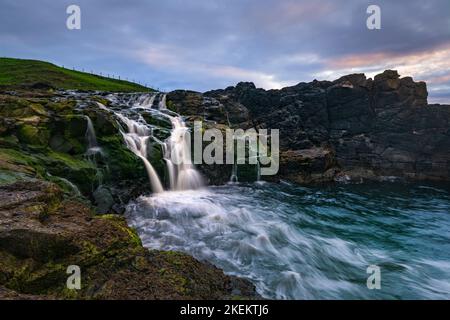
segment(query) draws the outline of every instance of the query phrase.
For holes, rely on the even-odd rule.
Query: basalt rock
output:
[[[290,179],[298,181],[299,176],[310,177],[312,172],[316,171],[316,161],[311,162],[312,167],[307,166],[303,158],[291,157],[292,153],[306,154],[311,150],[328,150],[334,159],[327,162],[332,164],[333,171],[328,165],[322,168],[323,175],[317,180],[340,180],[344,172],[350,172],[353,179],[382,179],[393,176],[414,180],[450,180],[450,106],[442,105],[428,105],[427,100],[427,91],[425,82],[414,82],[411,77],[400,78],[398,71],[388,70],[368,80],[364,74],[354,74],[345,76],[335,81],[315,81],[308,83],[302,83],[279,90],[265,90],[256,88],[252,83],[239,83],[234,87],[206,92],[202,96],[217,100],[235,121],[233,126],[244,128],[272,128],[280,130],[280,142],[282,154],[290,160],[282,159],[279,175],[274,178]],[[245,114],[249,116],[239,118],[238,114]],[[226,117],[218,122],[227,123]],[[201,101],[199,93],[196,101]],[[297,168],[298,172],[293,172],[292,168]]]

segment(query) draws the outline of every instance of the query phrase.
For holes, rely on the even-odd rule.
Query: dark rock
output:
[[[93,196],[95,201],[96,207],[96,211],[100,214],[104,214],[109,213],[115,202],[111,193],[110,190],[103,186],[99,186],[93,193]]]
[[[280,129],[280,143],[282,151],[293,150],[301,150],[326,147],[335,157],[335,172],[350,170],[353,174],[362,173],[364,169],[372,174],[363,175],[365,179],[387,176],[401,176],[409,179],[450,180],[450,107],[441,105],[428,105],[426,84],[422,82],[414,82],[411,77],[400,78],[398,71],[387,70],[371,79],[367,79],[364,74],[351,74],[332,82],[316,80],[310,83],[302,83],[279,90],[269,90],[257,89],[252,83],[240,83],[234,87],[205,92],[204,96],[218,100],[226,111],[238,107],[248,109],[248,119],[235,117],[234,127],[247,128],[251,127]],[[291,172],[286,177],[284,173],[291,171],[283,165],[291,166],[291,161],[281,163],[280,176],[289,179]],[[308,174],[308,169],[299,168],[300,174]],[[221,123],[228,123],[223,118]],[[178,104],[184,104],[181,99]]]

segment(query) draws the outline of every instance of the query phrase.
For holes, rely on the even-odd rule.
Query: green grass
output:
[[[59,89],[96,90],[104,91],[125,92],[136,92],[151,91],[152,89],[128,81],[113,79],[87,73],[62,68],[47,62],[35,60],[27,60],[11,58],[0,58],[0,86],[5,87],[14,87],[29,86],[39,83],[43,83]]]

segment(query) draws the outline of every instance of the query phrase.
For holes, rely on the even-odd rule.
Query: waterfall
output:
[[[139,96],[133,107],[137,108],[150,109],[152,108],[154,101],[157,95],[155,94],[145,94],[140,96]]]
[[[145,166],[152,188],[153,192],[158,193],[164,191],[163,187],[156,172],[151,164],[147,158],[147,150],[148,140],[151,136],[151,130],[145,125],[137,122],[126,117],[119,113],[115,114],[126,124],[128,129],[128,133],[121,132],[128,148],[136,155],[141,158]]]
[[[85,117],[87,121],[86,137],[88,142],[88,149],[87,154],[94,154],[100,152],[101,152],[101,148],[98,145],[94,127],[92,121],[89,116],[86,115]]]
[[[166,96],[168,95],[164,94],[163,93],[161,100],[160,98],[158,109],[161,110],[167,110],[166,101]]]
[[[258,160],[256,168],[257,178],[256,176],[256,181],[259,182],[261,181],[261,169],[259,159]]]
[[[170,138],[167,138],[164,157],[166,161],[168,170],[169,178],[171,182],[171,190],[183,190],[196,189],[204,185],[203,179],[200,173],[196,170],[191,161],[189,130],[185,125],[185,124],[180,117],[175,117],[169,116],[173,127]]]
[[[147,158],[147,147],[149,139],[151,139],[162,146],[163,158],[166,164],[170,190],[183,190],[196,189],[204,185],[203,177],[195,168],[191,161],[191,150],[189,129],[179,115],[167,109],[166,104],[166,94],[161,93],[152,95],[146,94],[133,99],[111,93],[108,97],[112,104],[112,109],[120,107],[120,111],[114,111],[100,104],[99,107],[115,114],[127,127],[127,133],[121,131],[127,147],[143,161],[147,171],[153,192],[163,192],[164,188],[155,170]],[[136,108],[150,109],[145,112],[151,112],[152,116],[157,116],[164,117],[170,120],[172,127],[170,135],[164,142],[152,135],[151,126],[147,124],[145,120]],[[151,108],[157,95],[160,97],[157,110]],[[139,117],[138,122],[129,117]],[[127,106],[130,109],[124,109],[123,104]]]
[[[238,181],[237,167],[236,160],[233,164],[231,178],[230,176],[230,181],[228,182],[233,183],[237,183]]]
[[[204,185],[203,178],[200,173],[196,170],[191,161],[191,150],[189,130],[180,116],[173,116],[163,113],[167,117],[170,119],[172,126],[171,136],[163,143],[164,159],[167,165],[167,171],[169,176],[170,188],[172,190],[185,190],[196,189]],[[163,111],[167,110],[166,103],[166,94],[164,94],[159,103],[159,110]]]

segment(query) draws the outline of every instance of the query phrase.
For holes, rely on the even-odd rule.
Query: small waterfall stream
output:
[[[228,182],[232,183],[236,183],[238,182],[237,165],[238,164],[234,163],[233,162],[232,173],[230,177],[230,181]]]
[[[88,142],[88,149],[87,154],[90,155],[100,152],[101,152],[101,148],[98,145],[94,127],[92,121],[90,117],[86,115],[85,117],[87,122],[86,138]]]
[[[160,99],[158,107],[159,110],[167,110],[166,101],[166,97],[167,95],[165,94],[164,93]]]

